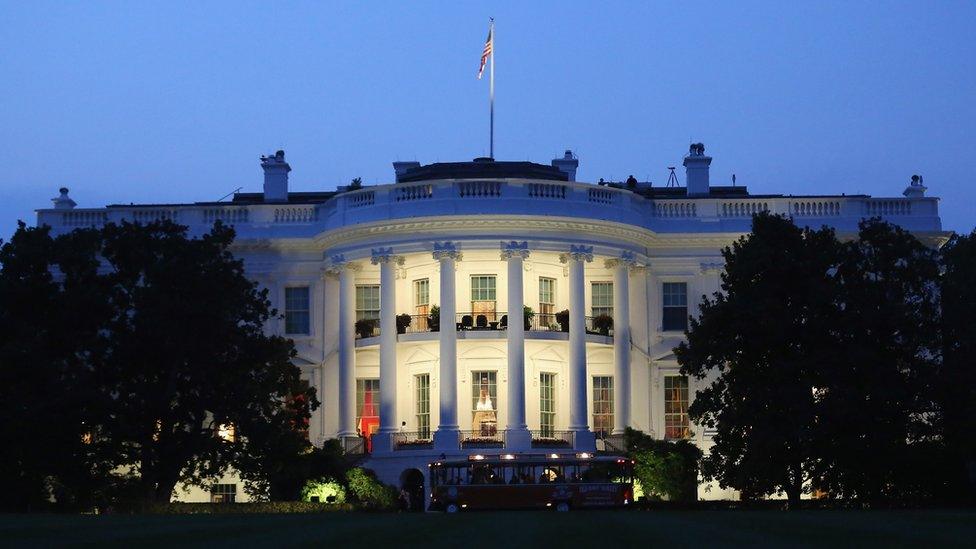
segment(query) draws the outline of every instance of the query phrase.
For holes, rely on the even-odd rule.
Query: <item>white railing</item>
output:
[[[652,214],[656,217],[665,218],[691,218],[696,217],[697,210],[697,206],[695,202],[686,200],[680,201],[664,200],[666,201],[656,201],[653,206]]]
[[[832,199],[794,199],[791,210],[791,214],[796,217],[828,217],[841,215],[841,204],[840,200]]]
[[[909,199],[866,199],[864,206],[864,214],[871,217],[878,216],[904,216],[912,214],[912,201]]]
[[[317,220],[317,209],[312,206],[293,206],[289,207],[278,207],[274,209],[274,223],[279,224],[297,224],[313,222]]]
[[[721,226],[721,230],[748,230],[748,221],[755,214],[766,211],[789,216],[805,224],[816,225],[826,223],[844,230],[855,230],[859,219],[876,216],[896,218],[898,223],[915,230],[941,230],[938,218],[938,200],[934,198],[873,198],[861,196],[821,197],[755,197],[646,198],[627,190],[581,183],[516,179],[499,180],[442,180],[418,183],[383,185],[341,193],[321,204],[220,204],[172,206],[121,206],[103,209],[39,210],[38,223],[70,229],[128,220],[144,223],[165,219],[205,230],[216,221],[235,226],[238,234],[261,238],[261,232],[275,226],[289,235],[314,234],[360,223],[378,223],[393,219],[458,215],[548,215],[572,218],[599,219],[655,230],[708,231],[718,230],[718,224],[699,229],[689,223],[718,220],[742,224]],[[549,208],[539,206],[554,201],[559,205]]]
[[[403,185],[395,188],[395,199],[397,202],[430,199],[433,195],[433,187],[429,184],[423,184],[421,185]]]

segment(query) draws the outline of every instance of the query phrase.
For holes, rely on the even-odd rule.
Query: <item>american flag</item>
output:
[[[478,79],[481,79],[488,59],[493,54],[493,28],[490,27],[488,36],[486,40],[480,62],[480,65],[478,75]]]

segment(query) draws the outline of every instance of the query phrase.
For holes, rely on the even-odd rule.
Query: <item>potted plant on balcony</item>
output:
[[[609,332],[613,327],[613,317],[606,314],[601,314],[593,319],[593,325],[595,330],[603,336],[609,336]]]
[[[531,322],[535,315],[534,311],[531,307],[527,306],[523,306],[524,326],[524,330],[531,330]]]
[[[398,334],[405,334],[407,327],[411,326],[412,318],[408,313],[404,313],[396,316],[396,328]]]
[[[569,313],[568,309],[556,313],[555,316],[556,321],[559,325],[561,332],[569,332]]]
[[[435,332],[439,332],[440,324],[440,309],[439,305],[433,305],[430,309],[428,317],[428,324],[430,331]]]
[[[367,338],[372,336],[377,323],[375,319],[362,319],[355,322],[355,330],[359,338]]]

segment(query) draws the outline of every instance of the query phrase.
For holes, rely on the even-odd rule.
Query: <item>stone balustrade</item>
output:
[[[646,198],[628,190],[582,183],[505,179],[501,180],[442,180],[418,183],[388,184],[341,193],[321,204],[211,204],[168,206],[121,206],[108,208],[60,210],[54,209],[38,210],[38,222],[64,230],[124,221],[144,223],[162,219],[170,219],[189,226],[195,231],[205,230],[217,221],[234,226],[244,238],[251,228],[265,237],[275,236],[275,227],[282,227],[281,236],[312,234],[349,225],[410,218],[461,215],[539,215],[602,220],[642,227],[657,232],[747,232],[750,216],[762,211],[791,216],[799,222],[810,226],[831,225],[842,231],[855,230],[859,219],[877,216],[895,221],[906,229],[917,231],[941,231],[937,198],[874,198],[861,195],[810,197],[776,196]]]

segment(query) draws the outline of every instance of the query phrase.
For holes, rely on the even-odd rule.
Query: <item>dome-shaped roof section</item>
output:
[[[397,177],[397,183],[447,179],[491,179],[514,178],[560,181],[568,181],[568,175],[556,167],[529,162],[495,161],[489,158],[478,158],[471,162],[435,163],[409,169]]]

